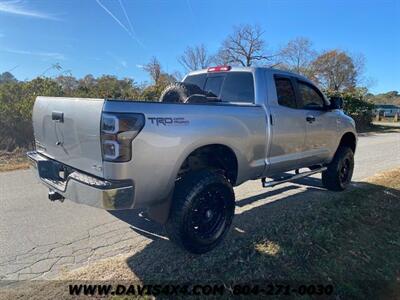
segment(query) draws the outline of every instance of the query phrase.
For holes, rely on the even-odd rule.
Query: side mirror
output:
[[[332,97],[329,99],[330,101],[329,109],[333,110],[336,109],[342,109],[343,107],[343,98],[339,97]]]

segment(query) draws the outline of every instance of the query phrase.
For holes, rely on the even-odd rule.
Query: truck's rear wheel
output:
[[[339,147],[331,163],[328,165],[327,170],[322,173],[322,180],[323,184],[327,189],[337,191],[342,191],[348,186],[351,181],[352,176],[354,167],[354,155],[352,149],[348,147]]]
[[[183,248],[190,252],[198,254],[208,252],[217,246],[223,239],[231,225],[234,214],[235,201],[233,189],[226,177],[219,173],[206,170],[203,170],[190,173],[176,183],[173,201],[169,218],[165,226],[167,233],[171,240]]]

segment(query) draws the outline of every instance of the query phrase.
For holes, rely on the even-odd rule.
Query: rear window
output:
[[[204,91],[205,91],[212,94],[213,96],[218,97],[219,97],[223,81],[224,81],[224,77],[223,76],[219,76],[217,77],[208,77],[205,84]]]
[[[197,75],[187,76],[184,81],[186,83],[188,83],[196,85],[202,89],[204,88],[204,84],[206,79],[206,75],[208,74],[201,74]]]
[[[252,73],[246,72],[237,72],[235,73],[228,73],[226,77],[224,82],[222,91],[221,96],[222,101],[233,102],[241,102],[254,103],[254,88],[253,77]]]
[[[185,82],[195,84],[205,91],[211,93],[225,102],[239,102],[254,103],[254,82],[252,73],[248,72],[227,72],[215,74],[216,73],[193,75],[186,77]]]

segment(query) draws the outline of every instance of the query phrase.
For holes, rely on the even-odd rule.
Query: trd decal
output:
[[[162,125],[162,126],[181,125],[187,125],[189,124],[189,120],[187,120],[183,117],[148,117],[148,120],[150,120],[152,125],[153,124],[154,124],[158,126]]]

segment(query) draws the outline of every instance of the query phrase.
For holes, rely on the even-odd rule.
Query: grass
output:
[[[357,132],[362,134],[365,133],[389,133],[400,132],[400,127],[390,126],[386,123],[381,124],[376,122],[372,123],[371,123],[368,127],[360,129],[357,130]]]
[[[136,280],[141,282],[175,280],[179,281],[194,280],[212,280],[220,282],[251,282],[255,280],[271,280],[316,283],[332,283],[335,287],[335,293],[341,298],[391,298],[395,292],[399,293],[400,261],[400,169],[379,174],[343,193],[331,193],[323,191],[318,195],[325,196],[303,204],[294,204],[287,208],[277,207],[269,216],[261,210],[260,216],[251,216],[256,233],[246,235],[246,231],[251,231],[252,227],[247,227],[244,233],[231,234],[227,239],[235,239],[229,246],[221,246],[210,253],[202,256],[184,254],[175,248],[171,253],[163,250],[143,251],[130,257],[120,257],[93,264],[92,266],[74,271],[66,275],[66,279],[99,279]],[[163,259],[163,255],[169,258]]]
[[[22,149],[17,149],[12,152],[0,151],[0,172],[17,170],[21,169],[25,169],[29,168],[29,164],[28,160],[26,156],[26,150]]]
[[[224,243],[212,252],[199,256],[186,253],[164,240],[153,240],[138,252],[128,256],[121,256],[94,263],[86,267],[67,272],[60,277],[61,280],[87,280],[96,281],[103,280],[129,284],[135,283],[195,282],[210,281],[227,284],[260,281],[274,281],[290,283],[331,284],[335,287],[333,299],[394,299],[400,295],[400,168],[376,175],[364,182],[357,183],[347,191],[340,193],[329,192],[321,190],[307,192],[303,198],[293,197],[251,209],[235,216],[234,227]]]

